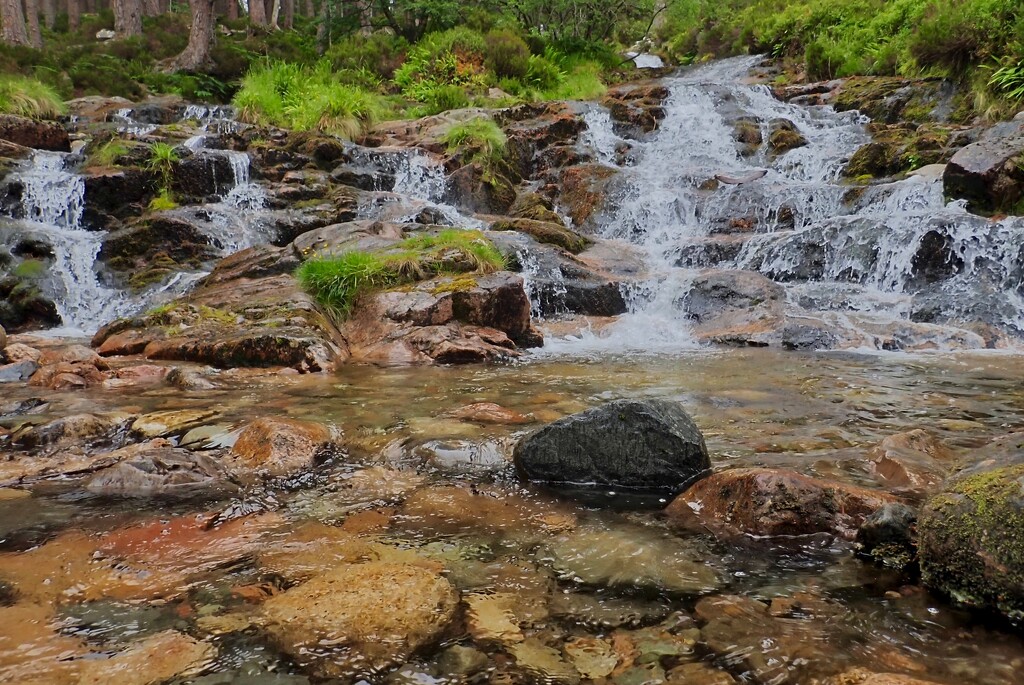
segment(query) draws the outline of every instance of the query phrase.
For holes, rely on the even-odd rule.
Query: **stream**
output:
[[[851,202],[841,168],[868,136],[861,115],[786,104],[744,78],[759,59],[738,57],[670,77],[665,120],[644,140],[626,140],[603,107],[587,106],[582,144],[618,174],[595,223],[602,246],[636,258],[643,268],[621,283],[628,312],[602,323],[565,313],[539,322],[547,344],[508,364],[445,366],[345,366],[331,375],[257,369],[218,370],[174,362],[206,380],[200,384],[97,385],[68,393],[20,383],[0,385],[0,437],[88,413],[117,427],[97,444],[60,436],[0,454],[0,682],[197,685],[432,684],[448,683],[853,685],[1011,685],[1022,681],[1024,646],[1019,629],[989,615],[962,610],[922,588],[915,577],[860,559],[853,542],[828,534],[767,538],[678,527],[661,511],[668,502],[608,491],[599,499],[572,499],[520,481],[510,463],[514,443],[542,425],[619,398],[654,398],[680,401],[703,432],[714,468],[773,467],[877,490],[894,490],[872,462],[872,449],[891,435],[924,428],[962,460],[981,461],[991,441],[1024,428],[1021,337],[1024,332],[1024,218],[984,219],[943,198],[941,178],[920,175],[867,187]],[[269,416],[326,423],[345,446],[302,473],[186,498],[116,498],[86,488],[92,466],[51,478],[18,482],[19,460],[75,460],[150,438],[221,458],[251,421]],[[28,340],[44,351],[77,342],[111,319],[143,310],[188,290],[206,270],[185,271],[139,294],[113,288],[95,263],[103,236],[83,225],[83,184],[74,155],[39,152],[22,168],[20,205],[0,225],[6,245],[41,236],[53,247],[56,277],[44,284],[64,324]],[[380,635],[305,643],[283,628],[268,629],[267,605],[352,561],[417,569],[446,579],[462,602],[443,634],[384,668],[374,666]],[[711,347],[696,337],[693,282],[707,269],[763,275],[780,286],[783,316],[813,330],[831,330],[838,350]],[[205,148],[205,131],[232,125],[224,111],[193,108],[185,114],[202,128],[183,145],[194,154],[227,156],[234,179],[218,201],[202,206],[207,234],[222,257],[269,240],[269,198],[244,153]],[[452,204],[443,166],[428,154],[352,150],[353,164],[386,168],[395,184],[363,193],[358,218],[408,221],[426,208],[449,224],[481,229],[487,221]],[[777,120],[789,121],[807,144],[777,156],[764,144],[741,155],[731,126],[745,117],[768,139]],[[410,598],[377,578],[374,599],[350,609],[357,623],[397,611]],[[526,246],[519,255],[528,294],[557,290],[561,273],[540,267]],[[498,403],[512,419],[480,423],[459,414],[461,407]],[[347,589],[342,583],[294,610],[294,625]],[[153,133],[122,110],[114,123],[133,136]],[[909,487],[899,492],[918,505],[924,493]],[[877,681],[847,673],[901,674]],[[926,473],[935,465],[921,460],[906,466]],[[1002,344],[987,346],[980,323]]]

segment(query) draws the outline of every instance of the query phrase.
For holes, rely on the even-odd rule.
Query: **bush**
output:
[[[338,71],[348,70],[357,71],[365,69],[377,75],[381,78],[389,80],[393,78],[395,72],[405,61],[409,45],[404,39],[384,32],[378,32],[368,35],[354,34],[334,44],[325,55]]]
[[[34,118],[53,118],[65,112],[66,108],[62,100],[52,88],[34,79],[16,75],[0,75],[0,112]]]
[[[520,36],[508,30],[493,30],[486,35],[485,65],[500,78],[522,78],[527,75],[529,67],[530,49]]]
[[[542,91],[554,89],[564,81],[564,74],[556,64],[545,57],[533,55],[528,59],[528,67],[524,82],[530,86]]]
[[[445,102],[439,95],[449,98],[453,97],[454,90],[438,90],[447,86],[457,86],[462,89],[477,90],[483,89],[485,81],[484,52],[486,46],[485,39],[480,34],[463,27],[427,36],[409,52],[407,61],[395,73],[394,80],[405,96],[415,101],[427,104],[429,109],[437,110]],[[468,95],[465,101],[468,105]]]

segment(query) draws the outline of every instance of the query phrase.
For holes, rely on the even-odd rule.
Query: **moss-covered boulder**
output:
[[[573,254],[579,254],[594,242],[559,223],[526,219],[501,219],[491,224],[491,230],[498,231],[516,231],[530,236],[538,242],[552,244],[562,248]]]
[[[799,131],[794,123],[786,119],[780,118],[770,121],[769,128],[768,146],[773,156],[780,156],[791,150],[806,146],[809,140]]]
[[[918,521],[919,555],[923,581],[926,586],[966,606],[995,610],[1019,622],[1024,616],[1024,464],[1019,463],[954,479],[945,490],[927,503]]]

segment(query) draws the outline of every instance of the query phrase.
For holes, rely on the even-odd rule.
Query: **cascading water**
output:
[[[77,334],[94,330],[100,323],[111,320],[129,311],[133,304],[122,292],[106,287],[99,282],[94,265],[102,240],[103,234],[84,230],[81,224],[84,206],[84,183],[82,178],[68,168],[72,163],[70,156],[59,153],[36,152],[17,177],[21,186],[20,203],[13,213],[17,219],[4,220],[10,232],[40,240],[52,247],[54,263],[50,270],[54,276],[52,296],[64,326],[58,333]]]
[[[641,253],[649,271],[645,279],[623,286],[630,312],[601,332],[553,344],[556,350],[650,351],[693,348],[686,306],[697,266],[758,271],[787,287],[787,314],[811,317],[846,330],[847,336],[871,348],[876,326],[883,323],[975,320],[981,307],[990,323],[1017,336],[1024,332],[1024,267],[1021,263],[1024,219],[990,221],[968,214],[959,203],[945,204],[940,178],[919,176],[862,190],[839,182],[843,167],[853,153],[870,139],[858,113],[837,113],[828,107],[800,107],[777,100],[767,87],[741,83],[760,57],[719,61],[666,81],[671,91],[659,129],[645,141],[625,141],[615,134],[607,114],[595,108],[585,117],[590,130],[583,137],[600,162],[615,166],[619,147],[629,144],[631,163],[622,166],[599,224],[602,237],[623,242]],[[734,126],[739,119],[756,123],[765,142],[779,121],[789,121],[807,144],[776,156],[767,144],[741,155]],[[736,237],[729,226],[738,221],[749,228],[734,244],[742,247],[713,261],[701,255],[717,240]],[[979,336],[960,330],[949,335],[970,346],[983,342]]]

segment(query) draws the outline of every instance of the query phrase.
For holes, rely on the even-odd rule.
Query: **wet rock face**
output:
[[[827,532],[853,539],[862,520],[894,498],[886,494],[838,482],[811,478],[792,471],[757,468],[741,468],[718,472],[699,481],[674,500],[665,511],[669,518],[684,524],[696,520],[729,530],[754,535],[798,535]]]
[[[520,476],[527,480],[554,485],[592,485],[642,489],[676,493],[710,468],[708,453],[701,432],[679,403],[661,400],[620,400],[557,421],[521,440],[514,449],[514,461]]]
[[[667,86],[657,82],[623,85],[610,90],[602,102],[607,107],[615,125],[616,131],[624,137],[638,138],[655,130],[666,114],[663,104],[670,92]]]
[[[953,480],[942,492],[927,502],[918,523],[920,561],[923,581],[926,586],[951,598],[958,603],[968,606],[996,610],[1017,621],[1024,613],[1024,490],[1024,464],[1017,464],[974,473]]]
[[[952,158],[947,166],[943,178],[944,190],[947,197],[967,199],[970,211],[982,213],[1002,212],[1021,213],[1019,204],[1024,197],[1024,123],[1017,121],[999,123],[985,132],[978,141],[959,150]]]
[[[857,533],[857,540],[861,553],[887,567],[903,570],[910,568],[916,560],[917,540],[916,528],[917,512],[906,505],[899,503],[888,503],[865,519]]]
[[[433,572],[416,566],[381,562],[343,565],[267,601],[263,609],[268,632],[276,644],[309,673],[328,678],[345,678],[358,674],[373,675],[403,661],[416,651],[438,640],[454,617],[459,595],[447,580]]]
[[[0,139],[14,144],[36,149],[61,152],[70,152],[70,142],[67,130],[62,126],[54,122],[40,121],[12,115],[5,114],[0,116]]]
[[[54,302],[43,294],[33,280],[21,278],[14,274],[0,279],[0,323],[13,333],[44,329],[60,325],[61,319]]]
[[[724,344],[758,345],[779,344],[780,328],[785,321],[784,312],[785,291],[782,287],[756,272],[727,270],[704,271],[695,278],[686,303],[688,316],[693,320],[693,332],[699,339]]]

